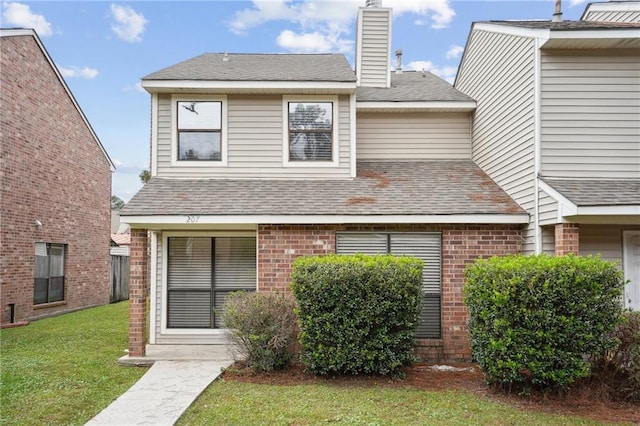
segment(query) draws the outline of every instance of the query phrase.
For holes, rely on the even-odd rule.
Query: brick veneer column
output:
[[[145,356],[145,343],[147,279],[148,263],[147,255],[148,251],[148,245],[147,230],[143,229],[131,229],[130,266],[129,311],[129,356],[138,357]]]
[[[555,225],[555,255],[560,256],[571,253],[578,255],[579,253],[579,224],[560,223]]]

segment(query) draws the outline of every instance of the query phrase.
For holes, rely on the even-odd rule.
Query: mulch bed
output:
[[[292,385],[318,383],[329,383],[333,385],[349,387],[370,386],[410,387],[435,391],[452,389],[469,392],[514,406],[520,409],[556,414],[561,414],[584,417],[600,421],[640,423],[640,404],[610,400],[605,384],[592,380],[574,384],[571,390],[562,394],[554,394],[535,392],[528,396],[520,396],[515,393],[505,394],[485,385],[482,373],[476,363],[446,363],[447,366],[455,367],[459,371],[439,371],[432,368],[434,364],[416,364],[405,369],[407,378],[399,380],[378,376],[358,376],[316,377],[304,372],[304,366],[296,362],[289,370],[264,373],[255,372],[241,363],[237,363],[223,373],[223,378],[227,381],[277,385]]]

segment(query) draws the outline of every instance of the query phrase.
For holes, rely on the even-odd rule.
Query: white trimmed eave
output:
[[[541,46],[541,49],[640,49],[640,29],[636,28],[619,28],[615,29],[584,30],[562,31],[550,31],[548,38]]]
[[[410,224],[525,224],[529,222],[528,214],[509,215],[499,214],[470,214],[468,215],[194,215],[190,216],[182,215],[150,216],[121,216],[121,222],[126,223],[132,228],[156,229],[209,227],[214,225],[300,224],[310,225],[319,224],[391,224],[395,223]]]
[[[631,220],[636,220],[640,225],[640,205],[597,206],[579,206],[568,199],[543,180],[539,180],[539,188],[555,200],[558,204],[558,222],[588,222],[587,217],[600,218],[596,221],[601,222],[601,218],[608,216],[619,219],[625,217]]]
[[[476,101],[427,101],[423,102],[367,101],[356,101],[356,108],[357,112],[473,112],[476,108]]]
[[[304,81],[229,81],[207,80],[142,80],[142,86],[150,93],[217,93],[222,94],[237,93],[260,94],[287,94],[291,93],[328,94],[354,94],[356,89],[356,82],[326,82]]]

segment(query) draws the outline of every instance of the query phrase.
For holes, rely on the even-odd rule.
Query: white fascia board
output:
[[[393,223],[416,224],[529,224],[529,214],[510,215],[496,214],[470,214],[468,215],[194,215],[190,216],[180,215],[154,216],[131,216],[121,217],[121,221],[128,224],[132,228],[149,228],[153,229],[168,225],[181,225],[187,227],[207,225],[240,224],[388,224]]]
[[[359,110],[386,110],[393,109],[422,110],[450,110],[448,109],[459,111],[464,110],[473,111],[476,107],[476,101],[438,101],[416,102],[405,102],[383,101],[356,101],[356,108]]]
[[[606,216],[610,215],[623,216],[638,216],[640,219],[640,205],[627,205],[625,206],[590,206],[578,207],[577,212],[577,216]]]
[[[142,87],[146,89],[150,92],[159,91],[165,91],[168,89],[191,89],[214,90],[236,90],[240,91],[245,90],[289,90],[293,89],[300,90],[333,90],[348,93],[355,92],[356,86],[356,82],[325,82],[303,81],[239,81],[187,80],[142,80]]]
[[[562,216],[572,216],[577,214],[578,208],[576,204],[571,201],[544,181],[538,178],[539,185],[539,189],[543,190],[546,193],[555,200],[558,204],[558,220],[561,221]]]
[[[566,40],[595,39],[636,39],[640,37],[640,31],[636,28],[616,28],[614,29],[588,30],[582,31],[563,31],[559,30],[551,31],[549,37],[549,41],[557,39]]]
[[[590,3],[588,6],[586,11],[591,12],[599,12],[612,11],[619,12],[640,11],[640,2],[619,2]]]
[[[545,39],[549,37],[550,29],[541,29],[527,28],[508,25],[503,25],[496,23],[476,23],[473,27],[473,31],[480,30],[503,34],[533,38],[540,38]]]

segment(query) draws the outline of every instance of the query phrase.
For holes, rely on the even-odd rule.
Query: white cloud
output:
[[[349,40],[343,40],[338,37],[334,37],[330,34],[324,33],[317,31],[309,33],[295,33],[290,30],[284,30],[279,35],[276,41],[279,46],[287,50],[298,53],[319,53],[331,51],[336,51],[342,53],[350,52],[352,48],[353,42]]]
[[[15,2],[2,2],[2,8],[3,12],[2,16],[3,26],[6,27],[11,25],[23,28],[32,28],[37,32],[39,36],[51,36],[53,33],[51,25],[44,16],[32,12],[29,7],[30,6]]]
[[[571,7],[585,3],[588,0],[570,0],[569,5]]]
[[[66,67],[59,66],[58,68],[63,77],[68,78],[77,78],[92,79],[98,76],[98,70],[92,68],[86,67],[81,68],[76,66]]]
[[[402,68],[406,70],[423,71],[428,71],[436,75],[449,82],[449,83],[453,83],[457,72],[457,67],[438,67],[430,61],[413,61]]]
[[[135,84],[127,86],[124,88],[124,92],[132,92],[143,93],[147,93],[145,89],[142,87],[142,83],[140,82],[135,83]]]
[[[462,53],[463,53],[464,49],[464,47],[456,45],[451,45],[449,49],[446,54],[446,58],[448,59],[452,59],[459,58]]]
[[[405,13],[412,13],[417,15],[430,17],[432,22],[431,27],[435,29],[445,28],[449,25],[455,16],[455,12],[452,7],[450,0],[383,0],[383,7],[392,7],[394,16],[398,16]],[[418,20],[415,24],[422,25],[424,21]]]
[[[148,21],[144,16],[128,6],[112,4],[111,7],[112,18],[116,21],[112,24],[112,30],[118,38],[130,42],[138,42],[142,41],[142,34]]]

